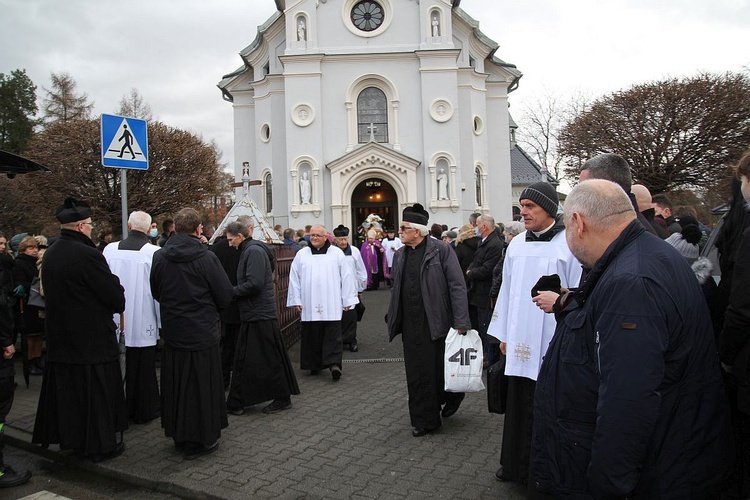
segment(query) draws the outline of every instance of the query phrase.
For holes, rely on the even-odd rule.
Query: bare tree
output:
[[[86,119],[90,117],[94,104],[88,102],[88,95],[85,93],[79,95],[76,90],[77,84],[73,78],[67,73],[61,73],[57,74],[53,72],[51,75],[51,89],[43,89],[47,92],[47,96],[44,100],[44,106],[45,120],[47,123],[64,122],[76,119]]]
[[[621,155],[631,164],[635,180],[647,186],[655,193],[681,188],[709,188],[717,185],[729,175],[729,164],[737,160],[750,143],[750,81],[745,74],[726,73],[721,75],[705,74],[680,80],[674,79],[638,85],[600,98],[563,128],[559,134],[560,152],[566,163],[566,173],[575,179],[583,161],[601,152],[614,152]]]
[[[137,88],[132,88],[129,94],[123,97],[120,102],[120,108],[117,114],[121,116],[137,118],[147,121],[152,121],[152,113],[150,105],[144,100]]]
[[[560,179],[560,159],[557,153],[557,135],[564,119],[562,107],[558,97],[546,91],[538,100],[534,101],[524,109],[519,129],[517,133],[519,143],[529,149],[544,170],[556,179]]]
[[[544,170],[555,179],[560,180],[564,173],[562,169],[563,164],[562,157],[559,153],[559,132],[567,123],[586,109],[589,99],[584,92],[578,91],[566,101],[562,98],[545,89],[543,95],[537,100],[528,105],[523,111],[521,122],[518,132],[518,141],[531,152]]]

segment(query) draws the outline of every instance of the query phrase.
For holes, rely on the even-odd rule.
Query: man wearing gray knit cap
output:
[[[498,480],[525,484],[528,479],[532,422],[532,405],[536,381],[541,363],[556,326],[555,317],[546,313],[531,300],[538,292],[550,290],[560,293],[560,286],[570,288],[578,285],[582,270],[580,264],[570,251],[566,242],[563,222],[557,220],[558,196],[553,186],[542,181],[525,188],[519,198],[525,231],[512,239],[507,248],[504,263],[500,290],[487,333],[500,341],[500,349],[503,355],[507,354],[505,372],[508,378],[507,406],[501,452],[501,468],[495,473]],[[554,275],[560,278],[555,287],[539,287],[541,277],[549,277]]]

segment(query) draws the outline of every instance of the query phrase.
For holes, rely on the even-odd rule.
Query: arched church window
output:
[[[270,172],[265,174],[264,178],[265,196],[265,213],[272,213],[273,209],[273,193],[272,176]]]
[[[358,141],[360,144],[372,141],[380,143],[388,143],[388,103],[384,92],[376,87],[368,87],[361,91],[357,100],[358,134]]]
[[[475,188],[476,206],[483,206],[482,191],[482,173],[479,167],[475,167]]]

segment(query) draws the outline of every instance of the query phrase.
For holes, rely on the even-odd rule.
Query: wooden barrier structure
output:
[[[293,308],[286,307],[289,282],[289,276],[292,262],[296,252],[290,247],[276,244],[271,246],[274,248],[276,257],[276,268],[274,274],[274,283],[276,295],[277,315],[281,332],[285,347],[288,349],[298,341],[300,337],[301,325],[300,314]]]

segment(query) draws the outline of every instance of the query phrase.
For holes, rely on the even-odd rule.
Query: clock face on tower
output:
[[[380,4],[371,0],[364,0],[355,4],[351,10],[351,21],[356,28],[365,32],[370,32],[378,29],[382,24],[384,20],[384,11]]]

